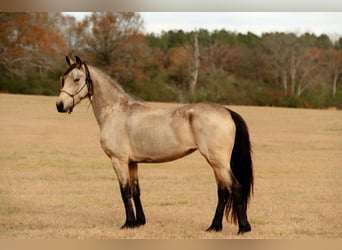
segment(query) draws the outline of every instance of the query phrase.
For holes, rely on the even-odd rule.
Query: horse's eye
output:
[[[81,79],[77,78],[73,80],[76,82],[80,82],[78,81]]]

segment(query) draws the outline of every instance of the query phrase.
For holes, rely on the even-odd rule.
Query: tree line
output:
[[[188,102],[210,101],[226,104],[259,105],[322,108],[332,106],[342,108],[342,88],[341,84],[342,66],[342,38],[336,35],[332,38],[325,34],[317,35],[309,33],[299,34],[295,33],[273,32],[257,35],[251,32],[244,34],[223,29],[212,31],[201,29],[188,32],[181,30],[164,31],[160,34],[144,34],[143,29],[143,21],[139,14],[130,12],[118,13],[105,12],[91,14],[79,22],[73,17],[57,13],[0,13],[0,92],[48,95],[58,95],[60,86],[59,78],[65,69],[64,57],[78,55],[116,79],[128,92],[148,101],[165,101]]]

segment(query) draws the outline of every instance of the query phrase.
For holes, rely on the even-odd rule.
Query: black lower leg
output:
[[[222,221],[225,207],[227,203],[229,195],[229,193],[228,189],[219,187],[218,190],[218,202],[214,218],[211,225],[206,231],[221,231],[222,229]]]
[[[242,189],[241,189],[240,185],[238,185],[233,188],[232,192],[233,200],[233,210],[236,211],[237,216],[238,220],[239,229],[238,234],[242,234],[251,231],[251,227],[248,221],[247,216],[247,203],[248,202],[244,201]]]
[[[131,198],[132,198],[132,194],[131,189],[129,185],[125,185],[120,187],[121,191],[122,199],[124,203],[126,215],[126,219],[125,224],[120,228],[132,228],[136,226],[136,221],[133,209]]]
[[[136,222],[137,226],[144,225],[145,225],[146,221],[145,216],[143,210],[143,209],[140,198],[140,189],[138,180],[136,180],[133,184],[133,198],[136,210]]]

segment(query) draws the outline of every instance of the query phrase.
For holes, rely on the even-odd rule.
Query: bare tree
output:
[[[261,55],[264,65],[273,75],[275,79],[280,79],[285,95],[300,96],[308,88],[317,83],[318,69],[321,65],[322,54],[321,54],[319,49],[315,48],[314,41],[315,43],[315,37],[309,34],[305,34],[301,36],[298,36],[292,33],[287,34],[285,33],[272,33],[266,35],[261,44]]]
[[[189,83],[190,89],[190,94],[192,95],[194,94],[197,82],[200,65],[200,53],[198,41],[198,32],[194,32],[193,36],[194,40],[194,51],[193,49],[194,65],[191,74],[191,78]]]
[[[326,51],[325,56],[326,65],[328,73],[328,77],[331,82],[332,80],[332,97],[335,98],[337,89],[337,85],[338,81],[341,77],[342,73],[342,51],[334,48],[333,48]]]
[[[295,53],[291,50],[296,41],[296,37],[294,34],[278,33],[269,33],[271,34],[266,34],[259,48],[260,53],[259,54],[262,61],[266,70],[270,72],[276,80],[280,79],[281,84],[283,88],[285,96],[289,93],[288,90],[288,83],[289,65],[294,65],[299,63],[295,59]],[[290,74],[294,78],[296,74],[295,68],[292,68]]]

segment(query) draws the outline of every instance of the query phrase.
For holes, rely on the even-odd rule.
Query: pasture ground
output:
[[[254,196],[251,201],[248,212],[249,219],[252,226],[252,232],[241,236],[236,236],[237,226],[224,221],[222,233],[206,233],[205,229],[210,225],[217,202],[216,185],[212,170],[198,152],[176,161],[162,164],[140,164],[139,170],[142,199],[148,224],[140,228],[129,230],[119,230],[124,221],[124,211],[118,184],[109,160],[103,152],[99,143],[99,130],[88,100],[77,106],[71,115],[57,113],[55,106],[55,97],[31,96],[0,94],[0,238],[11,239],[22,238],[31,239],[42,238],[53,239],[76,238],[98,239],[129,238],[170,238],[174,239],[191,238],[291,238],[329,238],[342,239],[342,191],[341,187],[342,171],[342,112],[337,110],[313,110],[260,107],[228,106],[244,117],[249,127],[253,149],[255,180]],[[178,104],[164,104],[152,103],[161,106]]]

